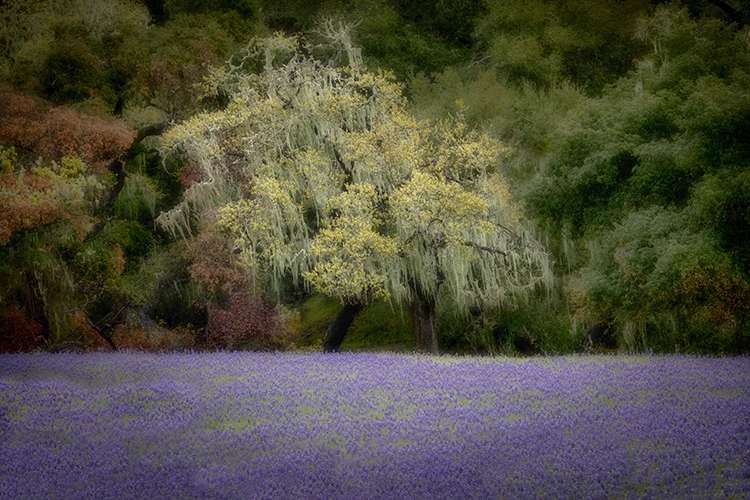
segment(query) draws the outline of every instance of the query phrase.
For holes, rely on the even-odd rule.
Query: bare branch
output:
[[[480,252],[480,253],[485,252],[492,254],[494,256],[495,262],[498,267],[503,269],[512,275],[515,275],[516,271],[501,261],[500,256],[507,257],[511,254],[498,248],[481,245],[474,242],[464,241],[463,244],[470,247],[474,248]]]
[[[483,251],[486,252],[497,255],[501,255],[506,257],[510,254],[508,252],[492,247],[482,245],[472,242],[468,241],[464,241],[463,244],[474,248],[481,252]]]
[[[443,176],[448,180],[455,182],[464,187],[464,183],[457,178],[452,174],[449,172],[447,168],[444,168],[442,172]]]

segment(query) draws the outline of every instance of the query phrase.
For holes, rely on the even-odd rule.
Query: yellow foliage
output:
[[[320,230],[310,244],[309,255],[314,261],[313,270],[302,275],[315,289],[332,296],[341,297],[343,301],[356,300],[364,301],[370,296],[385,299],[389,298],[385,268],[393,265],[399,250],[398,244],[394,239],[379,233],[378,228],[384,221],[376,210],[377,194],[373,186],[369,184],[352,185],[348,190],[330,200],[328,210],[337,213],[337,217],[329,219],[329,227]]]
[[[446,243],[455,246],[463,241],[465,232],[469,230],[488,233],[492,232],[494,227],[492,221],[488,219],[489,203],[479,193],[471,192],[463,188],[459,184],[439,178],[435,175],[416,171],[410,180],[393,193],[390,201],[399,234],[406,239],[411,239],[414,235],[434,233],[446,239]]]
[[[3,175],[8,174],[13,172],[14,166],[17,160],[17,156],[14,148],[4,148],[0,145],[0,176]]]
[[[465,296],[462,305],[474,300],[499,300],[515,288],[529,287],[548,275],[547,257],[537,244],[520,245],[519,215],[510,198],[509,188],[497,170],[508,149],[488,136],[469,129],[462,116],[435,124],[417,121],[407,112],[401,86],[389,74],[368,72],[361,64],[338,69],[297,54],[281,66],[276,55],[296,52],[298,40],[276,37],[263,41],[254,41],[247,57],[265,57],[264,75],[247,75],[234,66],[213,72],[210,87],[227,89],[232,101],[224,111],[204,114],[175,127],[163,137],[163,148],[178,153],[205,171],[204,180],[234,198],[220,208],[218,226],[233,236],[249,269],[265,271],[274,286],[281,288],[281,276],[288,275],[345,302],[392,298],[397,301],[409,300],[416,282],[423,292],[436,293],[439,287],[450,286],[450,294]],[[166,225],[190,220],[181,215],[161,218]],[[199,204],[189,200],[190,192],[178,210],[195,209]],[[240,190],[227,179],[247,178]]]

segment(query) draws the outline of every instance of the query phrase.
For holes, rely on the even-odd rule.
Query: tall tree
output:
[[[362,67],[359,50],[352,45],[348,28],[328,21],[319,29],[331,43],[326,46],[305,47],[305,54],[327,54],[328,62],[301,53],[298,40],[277,36],[257,42],[244,58],[244,67],[236,66],[217,71],[208,87],[230,95],[230,103],[224,111],[202,114],[172,129],[163,137],[166,152],[177,152],[204,171],[203,179],[186,191],[183,202],[158,220],[168,229],[185,234],[203,209],[220,208],[221,223],[234,237],[249,270],[267,278],[273,289],[280,291],[286,279],[340,299],[344,308],[324,339],[325,350],[337,351],[352,319],[359,309],[373,300],[389,300],[409,306],[418,351],[438,352],[435,312],[440,303],[453,304],[458,310],[499,303],[549,277],[547,255],[537,243],[524,235],[517,208],[511,203],[507,185],[498,169],[505,149],[500,143],[469,129],[460,118],[432,125],[415,121],[406,111],[400,87],[384,74],[374,74]],[[252,60],[259,60],[258,74],[245,71]],[[336,68],[339,59],[349,63]]]
[[[538,169],[527,196],[539,224],[547,223],[558,239],[585,238],[592,259],[568,280],[575,312],[589,321],[608,319],[625,347],[741,352],[747,349],[749,331],[750,255],[750,160],[750,64],[745,35],[711,17],[693,20],[685,9],[661,8],[639,23],[638,35],[652,47],[652,53],[640,62],[638,70],[608,90],[601,98],[584,100],[557,128],[550,138],[550,153]]]

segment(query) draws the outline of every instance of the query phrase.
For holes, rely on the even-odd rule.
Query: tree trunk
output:
[[[346,304],[331,324],[324,339],[323,346],[323,352],[329,353],[332,352],[338,352],[345,336],[356,315],[362,308],[362,304],[356,303],[354,304]]]
[[[435,304],[432,300],[421,298],[416,298],[410,309],[412,324],[415,340],[415,347],[418,352],[438,355],[438,347],[435,308]]]
[[[113,352],[118,352],[118,349],[115,343],[109,334],[103,329],[98,327],[92,323],[90,324],[97,333],[98,333],[101,338],[107,342]]]

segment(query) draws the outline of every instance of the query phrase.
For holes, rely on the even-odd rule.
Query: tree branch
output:
[[[444,168],[442,172],[443,176],[448,180],[455,182],[462,186],[464,186],[463,182],[461,181],[452,174],[449,172],[447,168]]]
[[[144,127],[139,129],[136,137],[131,146],[131,150],[146,138],[152,136],[161,135],[172,122],[171,116],[170,118],[161,122]]]
[[[417,235],[425,233],[424,231],[416,230],[413,234],[406,239],[403,244],[406,245],[410,243]],[[429,227],[432,223],[437,222],[443,222],[442,219],[435,217],[428,222],[425,227]],[[444,234],[439,241],[438,247],[444,246],[446,242]]]
[[[473,242],[467,241],[462,242],[465,246],[469,246],[474,248],[481,252],[483,251],[497,255],[501,255],[506,257],[510,254],[508,252],[492,247],[481,245]]]
[[[90,318],[85,309],[88,305],[90,299],[86,295],[86,303],[83,309],[79,308],[67,311],[65,313],[78,312],[82,313],[90,328],[94,330],[100,337],[108,343],[113,352],[117,352],[118,348],[113,340],[106,331],[114,326],[112,323],[107,323],[100,327],[95,324]],[[124,306],[113,316],[113,320],[116,320],[124,310],[130,306],[130,302]]]
[[[345,173],[346,177],[344,184],[344,190],[346,190],[346,184],[353,182],[353,174],[352,169],[347,167],[337,148],[334,145],[332,148],[336,162],[338,163],[344,173]]]
[[[510,253],[501,249],[477,244],[477,243],[469,241],[464,241],[463,244],[470,247],[474,248],[480,252],[480,253],[485,252],[489,253],[493,255],[497,266],[505,270],[510,274],[515,274],[515,270],[506,265],[501,261],[499,256],[508,257]]]

